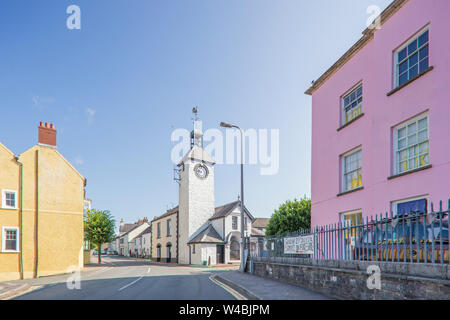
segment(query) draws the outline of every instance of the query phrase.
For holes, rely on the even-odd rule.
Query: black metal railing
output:
[[[312,230],[302,230],[292,233],[274,237],[266,237],[265,242],[265,255],[279,257],[307,257],[315,259],[373,261],[444,264],[449,262],[449,225],[450,199],[447,210],[443,210],[441,201],[438,210],[434,210],[432,203],[430,212],[417,210],[401,215],[388,214],[366,217],[361,223],[355,224],[341,222],[313,228]]]

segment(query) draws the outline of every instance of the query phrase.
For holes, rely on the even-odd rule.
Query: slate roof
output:
[[[191,240],[187,243],[219,243],[223,245],[224,241],[217,232],[214,227],[210,224],[209,226],[202,231]]]
[[[215,207],[215,211],[214,215],[208,220],[213,220],[226,217],[227,216],[240,204],[240,201],[236,201],[219,207]],[[254,219],[245,206],[244,207],[244,211],[251,219],[253,223]]]
[[[170,215],[177,213],[178,211],[179,206],[177,206],[173,208],[168,210],[162,215],[158,217],[155,217],[152,221],[152,222],[155,221],[159,220]]]
[[[266,228],[268,224],[270,219],[268,218],[256,218],[252,223],[252,227],[257,228]]]
[[[132,230],[136,228],[137,226],[138,228],[138,224],[125,224],[121,226],[120,225],[119,232],[127,233]]]

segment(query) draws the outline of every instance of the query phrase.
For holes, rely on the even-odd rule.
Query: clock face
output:
[[[201,179],[205,179],[208,175],[208,171],[207,167],[201,164],[197,164],[194,168],[194,171],[197,177]]]

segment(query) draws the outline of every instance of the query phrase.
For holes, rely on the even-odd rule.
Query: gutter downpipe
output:
[[[36,150],[36,215],[35,220],[36,218],[35,225],[35,250],[36,254],[35,261],[35,271],[34,278],[38,278],[38,265],[39,259],[38,240],[38,236],[39,208],[39,150]]]
[[[15,160],[19,165],[20,168],[19,173],[20,178],[19,201],[19,207],[20,205],[19,214],[19,227],[20,225],[19,234],[20,234],[19,239],[20,254],[19,255],[19,265],[20,279],[22,280],[24,279],[23,266],[23,165],[24,164],[19,161],[19,156],[15,156]]]

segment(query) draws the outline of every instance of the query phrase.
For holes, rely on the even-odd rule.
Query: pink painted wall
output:
[[[361,209],[364,217],[391,210],[391,202],[427,194],[436,207],[441,199],[446,210],[450,193],[450,20],[447,16],[450,12],[450,0],[410,0],[374,34],[374,38],[355,56],[314,93],[312,99],[312,226],[338,223],[340,213]],[[386,179],[393,174],[392,163],[392,129],[391,128],[427,110],[429,114],[430,163],[432,168],[390,180]],[[434,69],[389,97],[386,94],[393,89],[393,52],[419,31],[429,23],[430,63]],[[340,155],[362,144],[362,179],[364,189],[337,198],[337,194],[341,192],[340,179]],[[366,115],[339,131],[341,115],[341,96],[362,80],[363,82],[363,101],[362,112]]]

